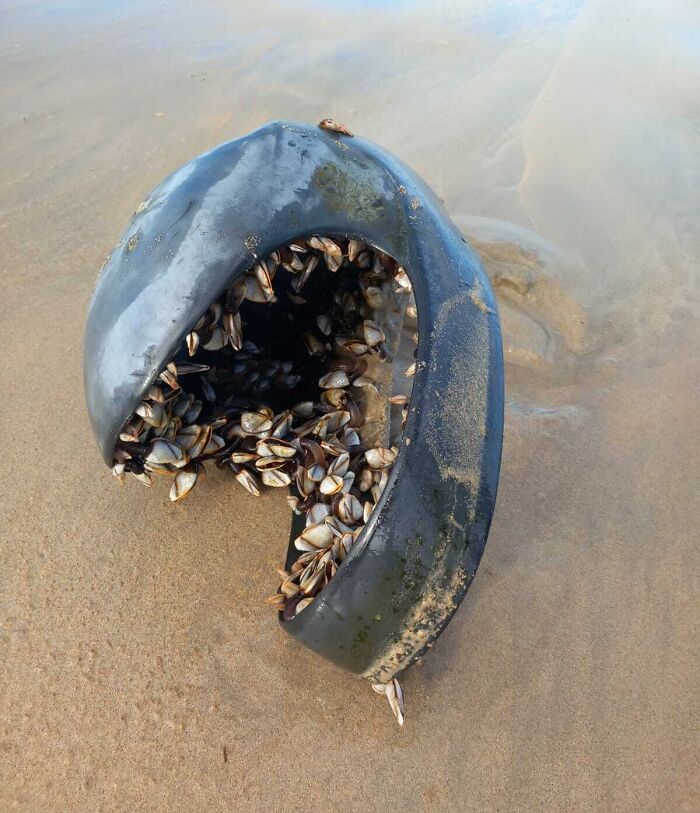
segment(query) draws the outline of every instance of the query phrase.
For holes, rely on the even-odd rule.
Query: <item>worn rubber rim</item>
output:
[[[305,611],[281,626],[295,638],[345,668],[376,681],[386,680],[412,663],[435,640],[455,612],[475,574],[487,537],[496,500],[503,430],[503,365],[499,320],[492,290],[480,263],[428,186],[392,155],[368,141],[293,122],[275,122],[199,156],[166,179],[144,200],[101,272],[87,317],[84,358],[85,387],[90,420],[103,457],[109,465],[120,428],[201,314],[254,260],[303,235],[330,234],[359,239],[394,256],[406,269],[412,281],[419,317],[417,370],[403,444],[377,508],[337,574]]]

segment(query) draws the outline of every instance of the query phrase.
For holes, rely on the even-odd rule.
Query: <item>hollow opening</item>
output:
[[[417,314],[408,275],[394,258],[357,240],[342,237],[313,235],[282,246],[255,264],[208,307],[123,427],[114,455],[113,472],[122,481],[128,472],[148,486],[159,474],[171,477],[170,500],[182,500],[194,487],[205,464],[228,468],[243,489],[256,496],[265,487],[287,487],[297,530],[284,568],[279,568],[279,589],[268,601],[287,621],[310,605],[347,557],[381,496],[398,454],[408,410],[417,345]]]

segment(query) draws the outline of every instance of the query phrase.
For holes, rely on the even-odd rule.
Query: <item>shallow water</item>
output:
[[[2,511],[0,807],[26,810],[177,809],[481,809],[691,810],[696,794],[697,641],[690,618],[698,606],[698,326],[700,13],[696,3],[607,2],[281,3],[37,3],[0,1],[0,308],[5,362],[0,369]],[[272,530],[289,522],[282,494],[254,500],[214,475],[182,504],[169,505],[165,489],[116,488],[99,460],[84,410],[80,359],[84,315],[97,271],[137,204],[160,179],[191,156],[275,117],[317,121],[329,115],[391,150],[425,177],[484,260],[499,299],[506,355],[507,405],[503,470],[495,523],[478,576],[455,620],[424,662],[405,677],[409,722],[400,731],[384,704],[357,681],[287,640],[262,603],[286,539]]]

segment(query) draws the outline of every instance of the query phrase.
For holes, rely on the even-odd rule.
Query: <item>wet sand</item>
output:
[[[29,811],[166,810],[600,810],[698,810],[698,438],[699,322],[697,264],[699,225],[697,3],[557,3],[535,12],[528,3],[407,4],[391,11],[380,2],[218,4],[175,3],[128,3],[108,12],[98,4],[0,3],[0,320],[4,356],[0,371],[0,513],[0,809]],[[162,177],[197,153],[277,117],[313,121],[331,115],[398,154],[430,183],[483,258],[499,297],[506,353],[507,409],[501,490],[492,532],[476,581],[456,617],[424,663],[404,677],[409,721],[400,731],[384,702],[361,683],[288,640],[263,604],[286,541],[287,509],[281,493],[253,500],[223,476],[212,476],[182,504],[170,505],[165,488],[117,487],[99,459],[84,409],[81,366],[82,323],[98,269],[139,201]]]

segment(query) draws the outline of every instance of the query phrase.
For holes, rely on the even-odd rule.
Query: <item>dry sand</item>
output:
[[[36,811],[698,810],[698,761],[698,357],[698,3],[595,2],[394,4],[352,2],[154,4],[38,3],[0,1],[0,379],[2,547],[0,593],[0,810]],[[423,665],[404,677],[409,719],[403,731],[368,687],[288,640],[263,604],[285,543],[286,507],[281,493],[255,500],[213,476],[183,504],[168,504],[165,488],[118,487],[103,467],[88,427],[81,381],[81,328],[97,270],[138,202],[163,176],[192,156],[276,116],[314,121],[330,114],[395,152],[425,176],[483,255],[500,298],[507,357],[507,414],[501,490],[492,534],[476,581],[455,619]]]

